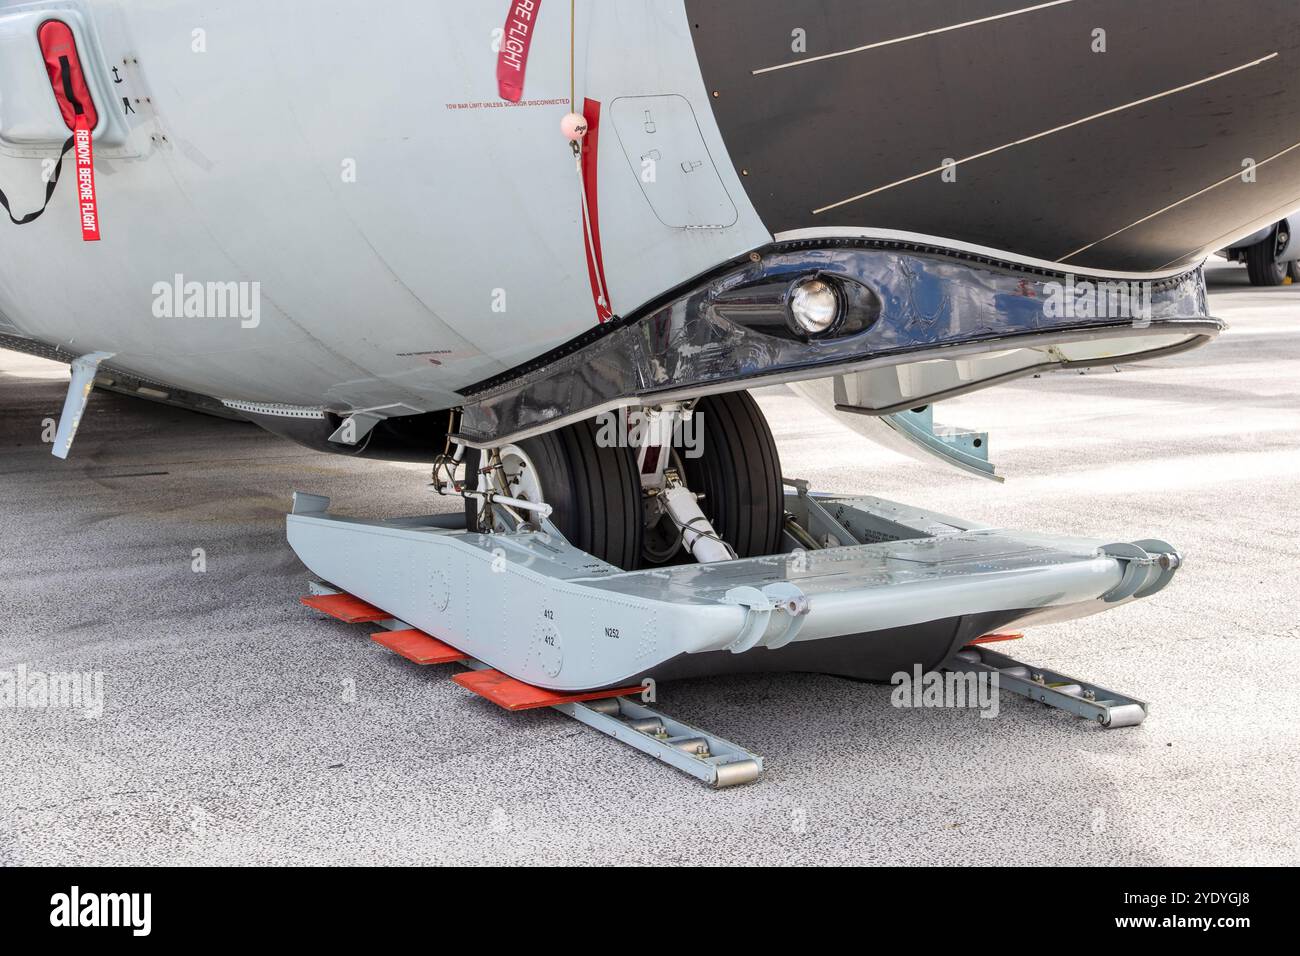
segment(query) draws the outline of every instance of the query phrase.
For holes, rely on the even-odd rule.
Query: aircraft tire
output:
[[[515,443],[536,469],[544,501],[552,507],[551,521],[572,545],[626,571],[637,567],[641,553],[643,521],[639,478],[633,451],[625,447],[605,447],[598,443],[596,422],[585,421]],[[481,452],[468,448],[465,456],[467,481],[476,487]],[[467,498],[465,508],[467,529],[480,532],[478,521],[478,503]]]
[[[1246,261],[1250,283],[1255,286],[1275,286],[1283,284],[1287,271],[1287,264],[1276,262],[1275,237],[1271,234],[1264,239],[1246,249]]]
[[[785,511],[780,461],[774,438],[758,404],[746,390],[704,397],[694,406],[701,453],[693,459],[686,451],[679,452],[686,473],[683,477],[691,490],[702,495],[699,505],[718,533],[742,558],[769,555],[779,552]]]

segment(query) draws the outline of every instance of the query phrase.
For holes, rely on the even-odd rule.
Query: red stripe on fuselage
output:
[[[583,224],[583,235],[592,294],[599,322],[603,323],[613,316],[604,269],[600,235],[598,205],[598,144],[601,103],[591,99],[585,99],[583,113],[588,129],[582,141],[581,160],[582,176],[586,207],[586,220]]]

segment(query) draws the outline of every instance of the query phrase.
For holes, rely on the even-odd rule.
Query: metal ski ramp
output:
[[[345,621],[379,623],[388,633],[375,640],[416,663],[458,663],[482,676],[458,675],[456,682],[511,709],[546,705],[713,785],[723,787],[758,779],[763,759],[736,744],[658,712],[636,698],[644,687],[672,677],[757,670],[807,670],[887,681],[904,660],[930,671],[989,673],[1006,690],[1111,727],[1133,726],[1147,715],[1143,702],[973,645],[990,629],[1080,617],[1155,593],[1168,583],[1182,560],[1164,541],[1117,543],[975,527],[970,522],[876,499],[817,497],[801,488],[787,497],[789,554],[625,572],[573,547],[553,528],[491,534],[466,533],[460,514],[375,521],[329,515],[327,499],[298,493],[288,522],[289,542],[307,566],[328,584],[315,587],[327,611]]]
[[[1145,720],[1150,706],[1144,701],[1040,667],[1024,664],[1007,656],[983,647],[968,646],[951,657],[944,669],[970,673],[997,675],[999,688],[1098,723],[1108,729],[1135,726]]]
[[[790,495],[790,513],[804,512],[801,527],[820,547],[764,557],[624,572],[570,545],[556,530],[489,534],[466,533],[459,514],[377,521],[331,516],[326,499],[298,494],[288,522],[288,539],[303,563],[321,579],[527,684],[563,692],[633,685],[646,677],[659,679],[768,669],[818,671],[868,679],[888,679],[900,663],[935,668],[977,635],[1026,621],[1069,620],[1157,592],[1172,578],[1180,559],[1164,542],[1115,543],[978,527],[875,499],[821,499]]]

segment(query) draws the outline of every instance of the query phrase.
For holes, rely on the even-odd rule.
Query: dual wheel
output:
[[[524,500],[545,502],[553,508],[550,519],[572,545],[626,571],[681,560],[680,533],[665,516],[647,527],[647,509],[638,472],[636,449],[600,441],[601,432],[595,421],[584,421],[499,449],[499,465],[489,474],[496,491]],[[716,531],[741,558],[777,553],[785,514],[779,459],[771,432],[757,404],[746,391],[701,398],[694,409],[693,448],[673,448],[673,462],[688,488],[702,497],[698,503]],[[472,448],[466,455],[467,481],[475,485],[482,456]],[[467,498],[467,528],[483,532],[477,501]]]

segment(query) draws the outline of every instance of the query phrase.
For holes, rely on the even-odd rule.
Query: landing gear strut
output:
[[[644,439],[636,460],[646,498],[646,527],[642,567],[679,563],[683,550],[703,562],[771,555],[780,551],[785,510],[780,463],[774,439],[757,403],[746,391],[701,398],[689,408],[665,407],[648,412],[651,425],[643,430]]]

